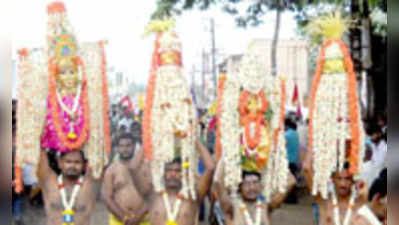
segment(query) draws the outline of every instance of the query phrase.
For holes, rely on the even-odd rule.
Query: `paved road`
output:
[[[312,225],[312,207],[309,199],[306,198],[301,200],[301,203],[297,205],[284,205],[279,209],[274,212],[272,216],[272,225]],[[44,225],[44,212],[42,208],[37,208],[26,206],[25,209],[25,216],[24,220],[26,225]],[[96,207],[96,209],[93,218],[92,225],[108,225],[108,214],[106,209],[103,203],[100,200]]]

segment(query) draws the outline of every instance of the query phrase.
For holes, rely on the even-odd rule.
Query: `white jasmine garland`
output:
[[[349,202],[348,208],[344,218],[343,223],[341,223],[340,215],[339,210],[339,205],[337,197],[335,190],[335,188],[332,189],[331,194],[332,200],[334,207],[334,221],[335,225],[349,225],[353,213],[353,209],[357,196],[357,192],[354,185],[352,185],[351,192],[351,196]]]
[[[249,225],[261,225],[262,219],[262,214],[264,211],[261,204],[262,204],[261,201],[257,201],[256,205],[256,209],[255,220],[252,219],[252,217],[249,212],[245,203],[240,199],[239,201],[240,207],[243,212],[245,219],[246,224]]]

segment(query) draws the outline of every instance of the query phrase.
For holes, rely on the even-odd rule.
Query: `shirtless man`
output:
[[[278,194],[274,195],[271,203],[266,205],[261,196],[262,187],[261,182],[261,174],[257,172],[253,172],[243,171],[243,180],[239,188],[239,195],[230,197],[229,194],[222,184],[223,179],[219,179],[215,184],[215,189],[225,217],[226,225],[244,225],[251,224],[248,219],[252,220],[253,224],[257,224],[257,218],[259,215],[260,221],[260,225],[269,225],[270,214],[274,209],[278,208],[285,199],[287,195],[292,189],[296,182],[294,177],[290,172],[288,184],[288,191],[283,194]],[[245,215],[249,215],[249,218]]]
[[[38,176],[44,199],[46,216],[47,216],[46,223],[47,225],[60,224],[58,225],[65,224],[64,221],[72,221],[76,225],[89,225],[90,223],[91,215],[95,206],[96,196],[99,190],[98,189],[95,181],[91,174],[91,170],[89,169],[85,172],[86,164],[83,153],[80,150],[62,154],[57,161],[61,172],[59,176],[50,168],[46,151],[41,152],[40,160],[38,170]],[[74,193],[78,186],[80,186],[73,204],[72,205]],[[70,210],[63,200],[63,193],[65,193],[66,204],[72,206]],[[64,211],[69,211],[68,215],[64,215]]]
[[[366,183],[363,181],[355,181],[354,176],[350,174],[348,169],[349,165],[346,164],[343,171],[335,172],[332,176],[332,181],[333,183],[332,188],[335,190],[339,212],[339,224],[335,222],[333,194],[330,194],[327,200],[322,199],[320,195],[316,196],[316,202],[318,203],[320,211],[320,225],[367,225],[381,224],[375,216],[367,206],[368,202],[368,189]],[[304,167],[306,180],[310,188],[312,187],[313,172],[311,165],[311,150],[306,157]],[[352,187],[355,187],[357,193],[357,197],[354,202],[354,205],[350,207],[349,201],[350,202],[352,191]],[[352,208],[352,215],[349,220],[349,224],[344,224],[344,218],[345,218],[349,208]],[[364,215],[365,210],[367,212],[368,218]]]
[[[151,198],[150,211],[150,217],[151,225],[193,225],[198,224],[198,211],[200,204],[207,194],[210,188],[215,167],[215,164],[208,150],[197,140],[195,144],[198,152],[199,150],[200,157],[205,166],[205,172],[199,180],[197,188],[197,198],[194,202],[192,199],[183,199],[179,194],[182,187],[182,163],[180,159],[176,159],[170,163],[165,165],[164,181],[166,190],[166,193],[153,193]],[[176,216],[175,221],[169,221],[167,210],[173,211],[169,212],[173,215],[175,210],[178,210]],[[165,198],[169,200],[170,210],[166,205]],[[180,202],[180,208],[175,205],[179,206],[178,202]]]
[[[125,133],[118,138],[117,145],[118,152],[120,157],[119,161],[115,162],[106,170],[104,180],[104,197],[108,210],[111,212],[109,225],[135,225],[140,224],[143,220],[148,208],[143,197],[147,196],[149,191],[152,189],[151,184],[150,169],[145,166],[145,163],[142,163],[143,157],[142,150],[136,154],[136,142],[134,137],[129,133]]]

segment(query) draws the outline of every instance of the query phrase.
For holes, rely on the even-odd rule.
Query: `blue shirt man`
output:
[[[299,136],[293,125],[295,126],[295,124],[288,124],[288,127],[286,123],[286,128],[287,128],[285,132],[286,144],[287,151],[289,163],[290,163],[298,165],[299,163]]]

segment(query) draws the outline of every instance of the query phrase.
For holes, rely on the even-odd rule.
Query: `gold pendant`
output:
[[[73,140],[75,140],[77,138],[77,134],[74,132],[69,132],[68,135],[68,139]]]
[[[175,221],[172,221],[168,220],[166,225],[177,225],[179,224]]]

